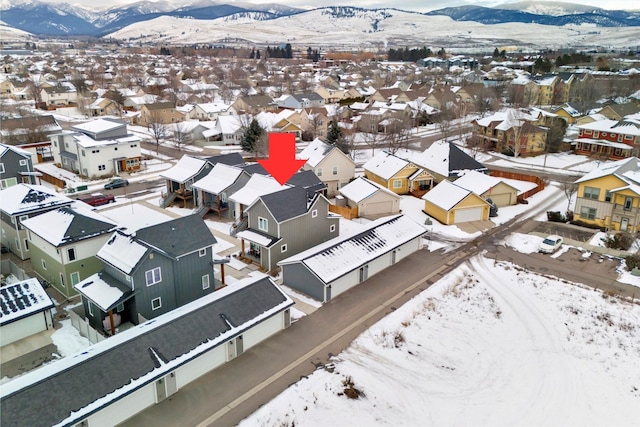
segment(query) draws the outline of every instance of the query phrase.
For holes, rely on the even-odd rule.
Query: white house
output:
[[[355,174],[355,162],[337,147],[326,143],[319,139],[315,139],[303,150],[299,153],[298,158],[308,160],[303,166],[303,170],[312,170],[327,187],[327,197],[334,197],[343,186],[349,183],[353,178]]]
[[[421,248],[421,237],[425,232],[424,227],[403,215],[382,218],[371,222],[351,235],[338,237],[281,261],[277,264],[282,268],[283,284],[299,291],[319,301],[326,302],[366,280]]]
[[[53,315],[52,310],[55,305],[40,283],[35,277],[0,288],[0,347],[15,342],[53,327]]]
[[[196,104],[194,108],[190,113],[190,118],[201,120],[213,120],[217,119],[220,115],[235,115],[235,110],[231,106],[225,103],[221,102],[212,102],[210,103],[204,103]]]
[[[140,138],[127,133],[127,123],[113,119],[98,119],[82,124],[73,126],[70,131],[66,131],[56,134],[50,135],[54,161],[66,169],[88,177],[102,177],[116,175],[123,171],[140,170],[141,160]]]
[[[397,194],[363,177],[360,177],[340,189],[340,193],[344,198],[349,208],[358,208],[358,216],[371,219],[398,214],[400,211],[400,201],[401,197]]]
[[[17,419],[23,425],[111,426],[119,424],[147,408],[168,398],[199,377],[233,359],[259,343],[289,326],[291,322],[290,309],[294,303],[269,277],[251,278],[239,281],[220,290],[98,343],[82,352],[25,374],[2,386],[0,393],[1,404],[0,425],[13,425]]]

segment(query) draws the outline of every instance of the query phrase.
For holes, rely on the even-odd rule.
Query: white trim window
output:
[[[313,209],[315,210],[312,210],[311,214],[312,218],[316,218],[318,216],[318,212],[317,209]]]
[[[207,252],[207,249],[205,248],[199,250],[199,257],[201,257],[206,256]]]
[[[402,186],[402,180],[398,179],[394,179],[396,180],[393,180],[393,188],[401,188]]]
[[[162,306],[161,301],[161,297],[158,297],[151,300],[151,304],[152,310],[156,310],[161,308]]]
[[[287,252],[287,244],[283,244],[281,247],[281,253],[283,253]]]
[[[69,261],[75,261],[77,258],[76,251],[74,247],[67,249],[67,253]]]
[[[258,229],[265,232],[268,232],[268,221],[267,219],[262,217],[258,217]]]
[[[155,269],[149,270],[145,272],[146,285],[151,286],[160,282],[161,280],[161,269],[160,267],[156,267]]]
[[[335,232],[336,228],[336,225],[335,224],[331,224],[330,227],[330,231],[331,233]]]
[[[202,289],[205,290],[209,288],[210,287],[209,274],[207,274],[202,276]]]

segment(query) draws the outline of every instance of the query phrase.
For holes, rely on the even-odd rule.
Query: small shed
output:
[[[24,281],[19,282],[0,288],[0,346],[4,346],[53,327],[53,315],[51,310],[55,305],[40,283],[37,278],[31,278]]]
[[[476,194],[449,181],[446,180],[441,182],[421,198],[425,200],[425,212],[432,217],[444,224],[449,225],[466,222],[484,220],[488,220],[490,206],[486,201]]]

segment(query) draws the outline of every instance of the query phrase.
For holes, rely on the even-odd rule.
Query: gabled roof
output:
[[[303,159],[307,159],[307,163],[312,167],[316,167],[333,149],[337,149],[337,147],[328,144],[321,140],[316,138],[306,147],[299,153],[298,158]]]
[[[4,153],[12,152],[17,154],[18,155],[27,159],[31,159],[32,153],[26,150],[6,144],[0,143],[0,157],[4,156],[6,154]]]
[[[205,159],[213,165],[220,163],[231,166],[235,166],[244,165],[244,160],[240,154],[236,152],[231,153],[222,154],[210,157]]]
[[[476,171],[467,171],[459,178],[455,180],[455,185],[469,190],[478,195],[482,194],[489,191],[494,187],[501,183],[509,187],[518,192],[516,188],[505,182],[499,178]]]
[[[92,302],[104,312],[107,313],[118,305],[130,298],[135,293],[132,289],[111,276],[104,272],[98,272],[79,282],[74,287],[77,291]]]
[[[48,295],[40,283],[37,278],[31,278],[26,280],[4,286],[0,288],[0,326],[6,325],[32,315],[54,307],[54,303]]]
[[[461,187],[447,180],[443,180],[421,198],[441,208],[446,211],[450,210],[467,197],[474,193],[471,191]]]
[[[30,426],[73,425],[143,386],[167,375],[183,364],[194,359],[293,305],[293,301],[267,276],[242,280],[94,345],[82,352],[47,365],[4,384],[0,392],[0,425],[10,425],[19,419],[21,424]]]
[[[107,234],[114,231],[119,228],[114,222],[89,209],[84,209],[77,207],[63,207],[28,219],[22,222],[25,227],[45,240],[52,245],[56,247]]]
[[[310,205],[306,189],[299,187],[292,187],[260,196],[260,199],[273,216],[275,220],[281,223],[292,218],[305,214],[308,210]]]
[[[386,180],[390,179],[410,163],[408,161],[383,151],[381,151],[363,165],[364,170],[368,171]]]
[[[281,190],[287,187],[281,185],[274,179],[270,177],[258,174],[253,174],[247,183],[240,189],[231,195],[229,196],[229,200],[248,206],[252,205],[260,196]]]
[[[28,129],[30,130],[40,128],[47,130],[57,131],[62,129],[52,115],[44,115],[40,116],[33,116],[14,118],[4,118],[0,119],[0,129],[4,131],[11,131],[15,130]]]
[[[279,262],[278,265],[284,265],[301,262],[324,282],[328,283],[352,271],[397,247],[424,234],[425,228],[402,214],[388,217],[384,217],[369,223],[362,229],[348,236],[340,236]]]
[[[468,170],[487,171],[486,167],[468,155],[454,144],[441,141],[434,143],[413,161],[426,169],[435,172],[445,177],[458,175],[459,171]]]
[[[211,194],[219,194],[236,182],[239,176],[246,172],[239,168],[227,165],[222,163],[217,163],[207,175],[193,184],[193,188],[197,188]]]
[[[174,166],[160,174],[161,177],[179,183],[184,183],[197,176],[207,164],[207,160],[194,157],[188,155],[184,155]]]
[[[218,242],[199,215],[188,215],[137,230],[134,237],[136,241],[172,258],[177,259],[185,255],[216,244]]]
[[[630,182],[640,183],[640,160],[636,157],[631,157],[629,158],[609,163],[602,164],[601,166],[591,171],[582,177],[575,181],[575,183],[579,183],[588,181],[610,175],[613,175],[626,182]]]
[[[132,235],[128,235],[121,231],[116,231],[110,239],[101,247],[97,253],[97,257],[110,264],[119,270],[128,275],[133,271],[140,261],[149,250],[147,247],[135,241]]]
[[[0,191],[0,201],[1,199],[0,209],[9,215],[13,215],[26,214],[33,211],[45,210],[72,204],[73,200],[65,196],[58,195],[48,188],[40,185],[35,185],[20,183]]]
[[[311,170],[303,170],[296,173],[288,180],[286,184],[297,187],[300,187],[306,190],[310,198],[314,193],[327,189],[326,188],[326,184],[322,182],[318,176]]]
[[[363,177],[359,177],[338,190],[342,195],[348,199],[356,203],[359,203],[378,192],[382,192],[390,195],[396,198],[400,198],[400,196],[385,188]]]

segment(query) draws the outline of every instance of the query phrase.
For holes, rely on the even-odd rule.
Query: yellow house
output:
[[[451,225],[466,222],[484,220],[488,220],[490,205],[483,199],[471,191],[458,186],[450,181],[445,180],[440,183],[422,197],[425,202],[425,213],[446,225]]]
[[[184,114],[177,110],[176,111],[175,105],[169,102],[157,102],[159,103],[145,104],[141,107],[139,123],[142,126],[149,126],[153,123],[167,124],[176,123],[184,121]]]
[[[601,166],[576,181],[578,185],[577,195],[574,213],[574,219],[615,231],[625,231],[633,233],[640,231],[640,160],[635,157],[631,157]]]
[[[364,173],[366,178],[397,194],[408,194],[411,190],[411,185],[413,176],[420,168],[411,162],[400,158],[392,154],[382,151],[377,154],[370,160],[363,165]]]

